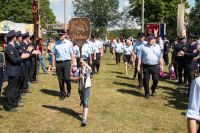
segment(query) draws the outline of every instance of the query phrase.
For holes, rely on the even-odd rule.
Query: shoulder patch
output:
[[[15,53],[11,50],[10,53],[12,55]]]

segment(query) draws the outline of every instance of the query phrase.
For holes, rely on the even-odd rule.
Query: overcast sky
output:
[[[56,20],[62,23],[64,22],[64,0],[49,0],[51,4],[51,7],[56,17]],[[71,18],[73,13],[73,8],[72,1],[74,0],[66,0],[67,4],[66,3],[67,11],[67,20],[68,22]],[[129,4],[129,0],[119,0],[119,5],[120,5],[118,10],[121,11],[122,11],[124,7],[125,7]],[[194,1],[196,0],[188,0],[191,6],[194,6],[195,2]]]

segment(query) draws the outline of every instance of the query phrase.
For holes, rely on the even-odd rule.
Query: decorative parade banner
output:
[[[182,4],[178,4],[178,10],[177,25],[177,36],[180,37],[186,37],[186,33],[185,18],[185,3],[180,3]]]
[[[85,42],[90,36],[90,23],[89,19],[85,18],[74,18],[70,20],[69,25],[69,35],[72,39],[79,47],[83,45]]]
[[[159,34],[159,23],[147,23],[146,26],[146,35],[149,36],[151,34],[153,34],[157,37]]]
[[[33,36],[34,30],[34,25],[32,24],[20,23],[16,23],[9,21],[5,21],[7,20],[0,22],[0,33],[3,34],[7,34],[9,31],[14,30],[17,32],[17,31],[21,31],[23,33],[29,32],[31,36],[32,34]]]
[[[65,24],[47,24],[47,29],[50,30],[64,30],[65,28]],[[67,23],[66,25],[66,29],[69,29],[69,25]]]

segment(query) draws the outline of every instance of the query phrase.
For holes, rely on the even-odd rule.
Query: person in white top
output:
[[[190,95],[189,100],[188,109],[186,113],[187,120],[188,124],[188,133],[197,133],[198,126],[197,126],[200,121],[200,77],[199,77],[195,79],[192,83],[190,90]]]
[[[121,59],[121,54],[123,50],[123,45],[120,41],[120,39],[117,39],[116,43],[115,41],[115,47],[114,45],[116,59],[116,64],[120,63]]]
[[[70,78],[73,79],[71,80],[78,81],[78,90],[80,97],[81,102],[80,105],[83,105],[83,119],[81,123],[81,126],[84,127],[86,126],[88,111],[89,99],[90,93],[91,81],[90,76],[91,78],[92,68],[86,63],[86,59],[85,57],[84,61],[82,57],[80,60],[80,68],[75,72],[74,77]]]

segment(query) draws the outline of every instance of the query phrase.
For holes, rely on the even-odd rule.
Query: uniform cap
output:
[[[192,33],[190,33],[189,37],[195,39],[199,38],[198,37]]]
[[[17,31],[19,32],[16,32],[16,36],[17,38],[22,36],[22,35],[21,31]]]
[[[23,40],[24,39],[28,37],[29,37],[29,32],[28,32],[22,35]]]
[[[150,39],[154,39],[155,37],[155,35],[154,34],[150,34],[148,38]]]
[[[138,38],[140,38],[145,37],[145,33],[141,32],[138,33]]]
[[[67,33],[67,32],[63,30],[56,31],[58,32],[58,35],[63,35]]]
[[[16,34],[14,30],[12,30],[8,32],[5,37],[8,38],[12,38],[16,36]]]
[[[184,37],[180,37],[177,39],[181,41],[182,40],[186,38]]]

